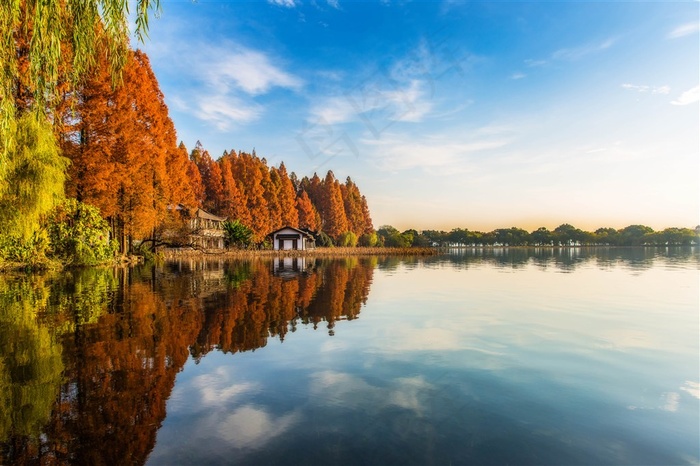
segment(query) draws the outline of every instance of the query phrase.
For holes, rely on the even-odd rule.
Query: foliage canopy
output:
[[[71,89],[95,66],[95,58],[100,51],[106,51],[113,80],[117,84],[129,50],[129,29],[128,24],[129,2],[121,0],[4,0],[0,9],[0,29],[3,35],[0,45],[0,157],[4,157],[15,142],[12,127],[18,116],[15,98],[20,90],[20,77],[25,81],[21,84],[32,97],[34,113],[41,114],[52,109],[58,99],[57,86],[61,83],[67,83]],[[147,32],[149,8],[158,8],[159,0],[136,0],[135,23],[135,35],[142,41]]]

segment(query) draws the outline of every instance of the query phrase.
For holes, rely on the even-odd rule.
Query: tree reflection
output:
[[[0,353],[0,442],[16,438],[38,439],[42,428],[49,419],[52,407],[60,388],[63,368],[61,346],[50,329],[40,323],[38,316],[46,307],[49,295],[42,279],[38,277],[22,280],[5,277],[0,277],[0,341],[3,349]],[[9,449],[18,447],[8,445]]]
[[[3,410],[0,415],[0,441],[3,463],[16,464],[123,464],[142,463],[153,446],[157,429],[165,416],[165,403],[173,387],[175,376],[189,356],[188,347],[201,327],[199,308],[186,305],[175,292],[169,306],[161,296],[152,292],[151,275],[141,270],[117,270],[91,269],[50,277],[26,277],[0,280],[0,389]]]
[[[0,277],[0,456],[2,464],[143,464],[155,444],[157,430],[166,416],[166,402],[172,392],[176,376],[191,355],[198,359],[215,349],[230,353],[263,348],[270,337],[282,339],[300,323],[316,326],[324,320],[331,333],[337,321],[357,318],[368,295],[376,260],[354,258],[337,261],[310,261],[291,274],[276,274],[271,262],[180,262],[163,266],[113,270],[91,269],[44,277]]]
[[[294,331],[298,324],[311,324],[315,328],[324,320],[332,333],[336,321],[357,319],[361,306],[366,303],[376,258],[353,258],[341,260],[311,260],[302,267],[294,263],[289,266],[298,273],[292,280],[289,273],[273,274],[273,270],[279,272],[278,266],[265,261],[255,261],[229,264],[224,272],[225,276],[240,276],[243,269],[250,278],[243,282],[228,283],[226,287],[212,294],[209,298],[210,305],[204,308],[204,325],[192,350],[193,357],[199,358],[213,349],[234,353],[265,347],[268,337],[278,337],[283,341],[289,331]]]
[[[622,248],[600,247],[571,247],[559,248],[545,247],[523,248],[483,248],[461,249],[444,255],[420,258],[414,258],[428,265],[446,262],[460,268],[468,268],[486,264],[514,270],[521,269],[531,264],[543,270],[552,268],[562,272],[571,272],[582,266],[593,265],[603,269],[615,266],[620,266],[635,270],[646,270],[658,264],[671,265],[675,263],[687,264],[694,261],[700,268],[700,256],[698,247],[636,247]],[[380,261],[379,269],[393,270],[400,266],[410,267],[401,263],[402,259],[387,258]]]

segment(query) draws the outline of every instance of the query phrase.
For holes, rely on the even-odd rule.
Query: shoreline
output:
[[[311,250],[201,250],[185,249],[162,249],[156,253],[155,258],[156,262],[163,260],[194,259],[208,260],[213,259],[230,260],[243,259],[293,257],[317,257],[326,258],[386,256],[402,257],[409,256],[433,256],[465,251],[510,250],[523,250],[546,249],[552,250],[589,249],[628,249],[632,248],[655,249],[684,248],[697,248],[697,244],[689,245],[643,245],[637,246],[609,245],[521,246],[470,246],[448,247],[397,248],[377,247],[344,247],[318,248]],[[32,265],[15,262],[0,262],[0,274],[15,273],[39,273],[53,271],[69,270],[75,268],[114,267],[130,267],[147,262],[142,255],[127,255],[102,264],[81,266],[73,266],[50,261],[45,263]]]
[[[223,258],[278,257],[334,257],[357,256],[431,256],[443,254],[453,251],[478,250],[506,250],[513,249],[517,250],[538,249],[628,249],[633,248],[656,249],[679,248],[692,248],[699,245],[640,245],[636,246],[626,245],[575,245],[553,246],[549,245],[539,246],[497,246],[487,245],[480,246],[398,248],[376,247],[344,247],[318,248],[310,250],[205,250],[181,249],[165,249],[158,252],[158,256],[165,259],[198,257],[207,258],[219,257]]]
[[[425,256],[436,255],[441,252],[436,248],[395,248],[373,247],[335,247],[331,248],[318,248],[310,250],[220,250],[213,251],[174,249],[162,250],[158,252],[159,256],[166,260],[182,258],[214,258],[231,259],[293,257],[336,257],[359,256]]]

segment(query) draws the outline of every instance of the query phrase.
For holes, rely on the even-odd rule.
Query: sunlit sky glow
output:
[[[498,227],[551,228],[566,222],[584,229],[642,223],[657,229],[672,226],[693,227],[700,223],[699,2],[620,3],[606,2],[494,2],[490,3],[314,0],[271,0],[267,2],[163,1],[160,18],[151,21],[149,41],[139,46],[149,55],[180,138],[190,150],[198,140],[216,159],[226,150],[254,150],[271,164],[283,162],[300,177],[333,170],[338,178],[352,177],[367,197],[375,226],[390,224],[398,228],[491,230]]]

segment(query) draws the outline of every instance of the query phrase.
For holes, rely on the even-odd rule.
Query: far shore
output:
[[[169,248],[159,249],[155,260],[200,259],[204,260],[221,259],[241,259],[295,257],[315,257],[338,258],[354,256],[431,256],[443,254],[453,251],[476,250],[513,249],[519,250],[536,249],[615,249],[638,248],[656,249],[673,248],[696,248],[697,244],[689,245],[647,245],[631,246],[609,245],[575,245],[505,246],[499,245],[436,247],[410,247],[406,248],[390,247],[322,247],[306,250],[234,249],[213,250],[206,250],[187,248]],[[61,271],[65,269],[78,268],[126,266],[133,266],[145,262],[144,257],[140,255],[123,255],[116,260],[97,265],[87,266],[71,266],[52,260],[33,265],[16,262],[0,262],[0,273]]]

